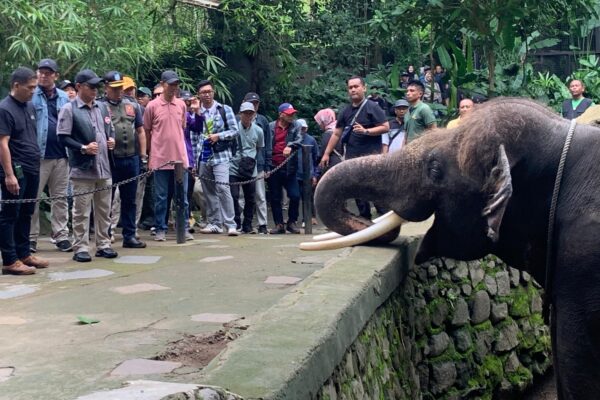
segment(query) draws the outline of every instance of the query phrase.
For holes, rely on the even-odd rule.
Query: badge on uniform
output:
[[[132,104],[126,104],[125,107],[125,111],[127,116],[131,116],[129,117],[135,116],[135,110]]]

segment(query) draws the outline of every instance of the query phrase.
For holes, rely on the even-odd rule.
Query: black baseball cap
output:
[[[77,74],[75,78],[75,83],[83,84],[84,83],[89,85],[93,87],[97,86],[104,81],[96,75],[96,74],[93,70],[89,69],[84,69]]]
[[[243,102],[253,102],[255,101],[260,102],[260,98],[257,93],[253,92],[248,92],[244,97]]]
[[[117,71],[109,71],[104,75],[103,79],[107,85],[114,88],[119,87],[123,87],[124,85],[123,75],[121,74]]]
[[[64,81],[60,81],[57,86],[58,86],[59,89],[63,90],[70,86],[71,87],[75,88],[75,84],[69,80],[62,80]]]
[[[180,82],[180,79],[178,75],[175,71],[169,70],[167,70],[161,73],[161,81],[166,83],[169,84]]]
[[[189,100],[193,97],[190,91],[185,90],[181,90],[180,93],[180,98],[183,100]]]
[[[42,59],[38,64],[38,69],[45,68],[52,70],[54,72],[58,72],[58,66],[56,62],[52,59],[46,58],[48,59]]]

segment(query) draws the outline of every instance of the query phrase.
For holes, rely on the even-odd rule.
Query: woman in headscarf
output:
[[[320,145],[321,153],[318,157],[322,157],[322,153],[326,148],[335,128],[336,122],[336,116],[334,111],[329,108],[319,110],[314,117],[314,119],[323,132]],[[329,168],[343,161],[343,145],[341,140],[338,140],[338,143],[330,155]],[[322,174],[325,171],[321,171]]]

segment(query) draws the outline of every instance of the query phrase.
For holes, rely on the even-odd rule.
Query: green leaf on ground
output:
[[[99,323],[100,321],[100,320],[84,316],[77,316],[78,321],[79,319],[80,324],[92,324]]]

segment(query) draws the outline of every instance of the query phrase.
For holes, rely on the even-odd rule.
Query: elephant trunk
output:
[[[371,221],[350,213],[346,207],[346,200],[359,198],[364,201],[372,201],[383,207],[390,206],[387,200],[392,187],[392,180],[387,178],[394,176],[393,168],[388,156],[368,156],[348,160],[335,166],[324,175],[316,189],[315,196],[315,207],[321,221],[331,230],[345,236],[362,230],[372,225]],[[376,242],[390,242],[398,236],[399,227],[378,238]]]

